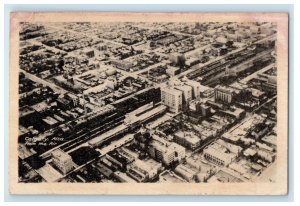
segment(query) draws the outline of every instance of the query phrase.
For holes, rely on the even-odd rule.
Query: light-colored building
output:
[[[203,154],[206,160],[207,160],[211,162],[220,166],[226,166],[232,162],[237,156],[236,154],[232,153],[225,147],[215,142],[208,146],[203,150]]]
[[[177,85],[179,86],[175,86],[175,90],[176,89],[180,91],[182,91],[183,95],[183,99],[185,103],[186,103],[192,100],[192,87],[188,85]]]
[[[166,69],[166,73],[170,76],[172,77],[180,73],[180,68],[168,65],[168,68]]]
[[[234,90],[228,87],[226,87],[218,85],[219,86],[216,86],[214,91],[215,95],[215,101],[218,102],[227,103],[231,103],[233,101],[234,91]]]
[[[160,163],[152,159],[142,160],[137,159],[133,164],[134,164],[138,167],[148,172],[149,179],[151,180],[157,176],[161,170],[162,168],[162,163]]]
[[[164,105],[168,106],[169,110],[172,112],[178,113],[182,108],[182,104],[183,92],[170,87],[165,87],[161,89],[161,100]]]
[[[127,175],[125,174],[127,173],[123,173],[119,171],[115,171],[117,172],[114,172],[114,177],[118,180],[123,183],[136,183],[137,181]]]
[[[186,182],[186,181],[173,172],[168,170],[166,170],[160,174],[159,177],[159,183],[182,183]]]
[[[218,139],[216,142],[220,145],[221,145],[225,147],[232,153],[239,155],[241,152],[242,151],[242,147],[239,146],[234,144],[229,143],[221,139]]]
[[[64,174],[66,174],[71,171],[74,167],[74,164],[70,155],[69,155],[60,149],[56,149],[51,153],[52,157],[52,161],[55,166]]]
[[[197,171],[195,171],[185,165],[181,164],[177,166],[174,171],[180,176],[184,179],[189,182],[193,182],[197,173]]]
[[[126,170],[127,175],[135,180],[135,181],[140,182],[147,182],[149,179],[149,175],[148,171],[145,170],[136,165],[135,162],[132,163],[127,166],[127,172]]]
[[[184,84],[185,84],[192,87],[193,94],[193,98],[198,98],[200,96],[200,92],[201,84],[199,82],[187,79],[183,79]]]
[[[132,162],[137,159],[138,159],[138,155],[139,157],[138,153],[136,153],[124,147],[120,147],[122,148],[118,148],[117,150],[119,154],[130,160],[130,162]]]
[[[133,63],[128,61],[122,60],[113,59],[112,61],[111,59],[111,64],[116,67],[120,69],[128,71],[133,67]]]
[[[166,165],[169,165],[174,162],[178,161],[178,162],[182,161],[185,157],[185,148],[180,145],[173,142],[172,143],[159,137],[155,135],[153,135],[153,139],[154,139],[150,145],[149,150],[149,152],[150,156]]]
[[[193,150],[200,146],[201,139],[193,133],[191,132],[187,132],[179,131],[175,133],[174,138],[175,142],[183,146],[188,147],[188,148]]]
[[[258,149],[257,156],[258,154],[258,157],[264,160],[269,162],[273,162],[275,159],[275,155],[276,157],[275,153],[271,152],[267,150],[262,149]]]

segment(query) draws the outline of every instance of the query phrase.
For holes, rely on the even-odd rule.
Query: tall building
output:
[[[186,60],[184,55],[179,53],[171,53],[173,54],[169,55],[169,60],[171,61],[172,65],[181,66],[185,65],[185,62]]]
[[[168,106],[170,111],[173,112],[178,113],[182,108],[182,106],[183,92],[170,87],[163,87],[165,88],[161,88],[161,100],[164,105]]]
[[[52,161],[55,166],[64,174],[66,174],[72,170],[74,166],[74,164],[70,155],[69,155],[60,149],[56,149],[51,153],[52,157]]]
[[[187,103],[192,100],[192,87],[187,85],[177,85],[179,86],[175,86],[175,90],[176,89],[180,91],[182,91],[183,96],[183,100],[186,104]]]
[[[185,76],[182,80],[184,83],[184,84],[188,85],[192,87],[193,94],[193,98],[197,98],[200,97],[200,90],[201,84],[199,82],[187,79]]]
[[[214,90],[215,96],[215,101],[218,102],[227,103],[231,103],[233,101],[234,91],[232,88],[221,86],[219,85],[215,87],[215,92]]]

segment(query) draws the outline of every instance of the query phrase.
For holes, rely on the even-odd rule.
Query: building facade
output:
[[[169,142],[160,138],[160,140],[154,140],[151,144],[149,148],[149,153],[151,157],[164,164],[168,166],[174,162],[179,162],[185,158],[185,148],[178,144]]]
[[[174,141],[179,144],[192,150],[194,150],[200,146],[201,139],[197,136],[194,134],[190,132],[186,132],[178,131],[174,136]]]
[[[215,100],[216,102],[220,102],[228,104],[232,102],[233,100],[234,91],[231,89],[227,87],[220,86],[216,86],[214,92],[215,96]]]
[[[232,162],[237,156],[236,154],[232,153],[226,148],[223,146],[216,143],[212,143],[212,144],[206,147],[203,151],[204,158],[209,161],[217,165],[222,166],[226,166]]]
[[[178,113],[182,108],[182,102],[183,96],[182,91],[177,90],[173,88],[166,87],[161,89],[161,100],[164,105],[168,106],[170,112]]]
[[[55,166],[64,174],[66,174],[71,171],[74,167],[74,164],[72,160],[71,156],[64,152],[60,149],[57,149],[53,151],[51,155],[52,155],[52,161]]]

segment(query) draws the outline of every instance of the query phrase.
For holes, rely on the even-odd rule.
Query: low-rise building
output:
[[[275,159],[275,155],[276,157],[275,153],[271,152],[267,150],[261,149],[260,148],[257,152],[258,157],[259,157],[264,160],[269,162],[273,162]]]
[[[168,68],[166,69],[166,73],[170,76],[172,77],[180,73],[180,68],[168,65]]]
[[[159,182],[162,183],[182,183],[186,182],[186,181],[174,173],[168,170],[166,170],[160,174],[159,177]]]
[[[150,156],[168,166],[173,163],[182,161],[185,157],[185,148],[180,145],[173,142],[172,143],[159,137],[155,135],[153,135],[153,139],[154,139],[151,143],[149,149]]]
[[[204,157],[209,161],[220,166],[226,166],[234,160],[237,156],[236,154],[232,153],[225,147],[215,142],[207,146],[203,151]]]
[[[195,177],[197,173],[197,171],[195,171],[192,169],[186,166],[186,165],[181,164],[177,166],[174,171],[180,176],[185,179],[185,180],[189,182],[193,182],[195,179]]]
[[[119,171],[115,171],[117,172],[114,172],[114,177],[119,181],[123,183],[136,183],[137,181],[130,177],[125,173]]]
[[[200,146],[201,138],[200,138],[193,133],[191,132],[187,132],[179,131],[174,134],[174,141],[179,144],[185,147],[187,147],[192,150],[194,150]]]
[[[133,67],[133,63],[128,61],[123,60],[119,60],[115,59],[113,60],[111,60],[111,64],[118,68],[123,70],[128,71]]]
[[[229,143],[221,139],[218,139],[216,142],[220,145],[221,145],[225,147],[232,153],[239,155],[241,152],[242,151],[242,147],[239,146],[234,144]]]
[[[149,179],[149,175],[148,171],[141,168],[133,162],[134,163],[129,164],[127,167],[127,172],[126,170],[127,175],[135,180],[135,181],[140,182],[147,182]]]
[[[153,180],[159,173],[162,169],[162,163],[160,163],[152,159],[142,160],[137,159],[133,164],[135,164],[135,165],[143,170],[148,172],[148,174],[149,180]]]
[[[55,166],[64,174],[66,174],[71,171],[74,167],[74,164],[70,155],[69,155],[60,149],[56,149],[51,153],[52,157],[52,161]]]

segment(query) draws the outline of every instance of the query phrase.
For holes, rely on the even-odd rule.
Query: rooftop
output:
[[[71,156],[64,152],[63,150],[59,149],[54,149],[56,150],[52,151],[52,156],[58,158],[62,161],[65,161],[71,159]]]

